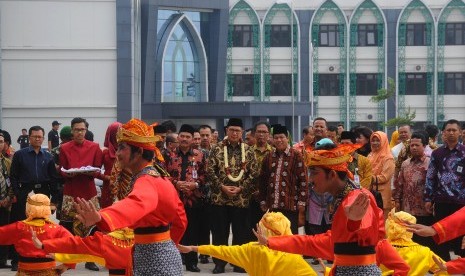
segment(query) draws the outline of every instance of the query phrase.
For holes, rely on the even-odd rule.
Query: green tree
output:
[[[394,79],[390,78],[388,78],[388,85],[386,90],[386,88],[382,88],[377,91],[377,95],[371,97],[370,100],[372,102],[377,103],[384,100],[388,99],[394,95],[395,95],[395,90],[396,88]]]
[[[415,110],[411,111],[410,105],[403,115],[391,119],[386,122],[382,123],[382,125],[388,127],[392,127],[404,125],[413,125],[413,121],[417,115]],[[395,95],[396,86],[394,79],[388,77],[388,84],[387,88],[382,88],[377,91],[377,95],[371,97],[370,102],[377,103],[390,98]]]
[[[413,124],[413,120],[414,120],[416,116],[416,112],[415,110],[411,111],[410,106],[409,106],[404,115],[394,118],[391,119],[382,124],[387,127],[392,127],[404,125],[408,125],[412,126]]]

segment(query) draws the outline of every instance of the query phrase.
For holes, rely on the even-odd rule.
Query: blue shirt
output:
[[[465,204],[465,145],[457,144],[456,148],[450,149],[445,145],[436,149],[432,153],[431,158],[426,177],[426,181],[424,199],[427,202],[435,202],[448,203]]]
[[[35,184],[49,185],[50,190],[52,193],[56,189],[57,177],[58,175],[55,166],[54,160],[51,154],[43,149],[36,153],[33,148],[30,146],[16,152],[13,157],[10,172],[11,185],[15,194],[17,196],[21,187],[33,186]]]

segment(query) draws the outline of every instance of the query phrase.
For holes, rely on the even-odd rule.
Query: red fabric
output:
[[[451,215],[443,219],[436,223],[432,227],[436,230],[437,234],[432,238],[439,244],[456,238],[465,234],[465,206]]]
[[[327,260],[333,260],[334,258],[333,245],[331,239],[331,229],[325,233],[314,235],[295,235],[270,237],[268,240],[268,244],[269,248],[290,253],[316,257],[321,258]]]
[[[197,182],[199,183],[199,186],[200,187],[188,192],[184,192],[178,191],[180,197],[184,204],[188,206],[192,206],[201,198],[205,196],[200,188],[205,185],[205,166],[206,160],[204,157],[203,153],[196,149],[192,149],[189,151],[188,164],[185,175],[185,180],[181,180],[182,166],[182,154],[178,148],[176,151],[171,154],[170,159],[166,163],[166,170],[170,174],[171,182],[175,185],[178,181]],[[197,178],[193,178],[193,172],[195,169],[197,172]]]
[[[102,166],[102,152],[97,143],[85,140],[82,144],[78,144],[74,141],[62,144],[59,157],[60,161],[60,168],[68,169],[73,168],[79,168],[83,166],[91,166],[101,168]],[[97,195],[93,176],[83,175],[77,175],[74,177],[69,177],[64,173],[60,171],[65,180],[63,194],[74,197],[80,197],[88,200]]]
[[[106,147],[103,151],[103,160],[102,158],[103,163],[104,171],[105,169],[103,183],[101,191],[100,205],[101,209],[109,206],[113,204],[113,199],[110,186],[110,182],[109,178],[115,161],[116,161],[116,158],[112,158],[110,152],[111,151],[107,148]]]
[[[343,200],[336,211],[330,231],[322,234],[311,236],[301,236],[297,235],[281,237],[273,237],[269,238],[269,247],[280,251],[317,257],[325,259],[330,259],[334,258],[334,243],[339,243],[356,242],[361,246],[375,246],[378,242],[380,235],[380,229],[384,228],[384,224],[379,221],[383,219],[382,210],[376,206],[376,201],[369,191],[363,189],[351,191]],[[347,218],[344,211],[344,207],[351,204],[362,190],[370,196],[370,204],[366,213],[361,221],[352,221]],[[334,265],[331,273],[334,273]]]
[[[84,238],[77,236],[73,236],[57,239],[43,241],[44,250],[49,253],[81,254],[86,254],[100,257],[105,259],[105,267],[109,269],[126,269],[128,272],[131,266],[132,252],[131,254],[132,247],[121,247],[113,244],[112,237],[105,235],[100,232],[95,232],[93,236],[89,236]]]
[[[403,276],[408,275],[410,268],[408,264],[404,261],[392,245],[386,239],[382,239],[377,243],[376,248],[376,253],[377,265],[383,264],[387,268],[394,271],[392,275],[395,276]]]
[[[16,250],[20,256],[36,258],[46,258],[46,252],[41,249],[37,249],[32,242],[30,226],[21,221],[19,221],[8,225],[0,227],[0,245],[14,245]],[[40,228],[44,231],[36,231],[38,239],[42,241],[44,240],[65,237],[71,237],[73,235],[60,225],[52,224],[46,224]],[[67,267],[73,268],[76,266],[68,263]]]
[[[118,129],[122,124],[118,122],[113,122],[115,123],[110,124],[107,129],[104,142],[104,147],[108,148],[109,152],[109,156],[113,159],[116,158],[117,144],[116,134],[118,130]]]
[[[460,258],[455,260],[449,261],[446,263],[447,271],[450,274],[461,274],[465,273],[465,258]]]
[[[136,180],[132,192],[124,199],[100,211],[103,219],[97,224],[100,230],[111,231],[125,227],[134,229],[140,227],[156,227],[171,224],[171,237],[175,243],[179,243],[187,226],[187,220],[183,204],[180,200],[177,192],[169,180],[160,177],[156,177],[144,175]]]

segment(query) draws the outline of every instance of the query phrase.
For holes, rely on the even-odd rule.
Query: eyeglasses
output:
[[[267,134],[270,132],[266,131],[257,130],[256,133],[259,134]]]
[[[41,136],[30,136],[30,138],[35,139],[42,139],[45,137]]]
[[[80,129],[76,128],[72,130],[74,131],[73,132],[81,133],[86,131],[88,129],[84,128],[78,128]]]

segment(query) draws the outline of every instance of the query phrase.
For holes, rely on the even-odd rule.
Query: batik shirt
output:
[[[196,149],[191,149],[184,155],[178,148],[171,156],[170,160],[166,164],[167,171],[170,175],[171,182],[175,185],[179,181],[197,182],[200,187],[188,192],[184,192],[178,191],[180,197],[185,205],[192,206],[205,198],[206,194],[204,190],[205,176],[205,166],[206,160],[202,152]]]
[[[279,152],[274,150],[265,157],[262,163],[262,167],[259,182],[259,191],[260,195],[259,200],[269,208],[276,209],[281,209],[293,211],[297,211],[297,206],[301,206],[305,207],[308,193],[306,169],[303,163],[302,155],[297,151],[289,147],[283,152]]]
[[[0,200],[2,200],[11,195],[9,173],[11,164],[11,160],[4,157],[0,154],[0,166],[1,171],[0,176]]]
[[[435,202],[465,204],[465,145],[456,144],[456,147],[451,150],[445,145],[433,151],[427,173],[427,177],[424,200],[428,202],[434,201]]]
[[[235,145],[231,145],[228,140],[224,140],[212,147],[208,161],[207,176],[211,185],[211,200],[213,205],[228,206],[233,206],[243,208],[248,207],[250,198],[253,192],[257,190],[256,180],[259,175],[260,168],[255,158],[255,155],[249,146],[245,144],[245,163],[242,167],[241,160],[241,148],[240,144]],[[224,146],[227,146],[230,175],[237,178],[242,168],[244,168],[244,174],[241,180],[234,182],[229,179],[226,172],[224,158]],[[229,197],[221,191],[221,185],[241,187],[242,191],[237,195],[233,197]]]
[[[426,175],[430,161],[430,157],[424,156],[420,158],[410,158],[403,162],[397,180],[394,184],[395,188],[393,192],[393,199],[401,205],[401,210],[416,216],[426,216],[430,215],[425,208],[423,199],[423,195],[426,179]]]
[[[268,154],[270,152],[273,150],[273,147],[267,143],[264,151],[261,151],[255,144],[252,148],[255,155],[255,157],[257,161],[260,165],[260,169],[263,160]]]

